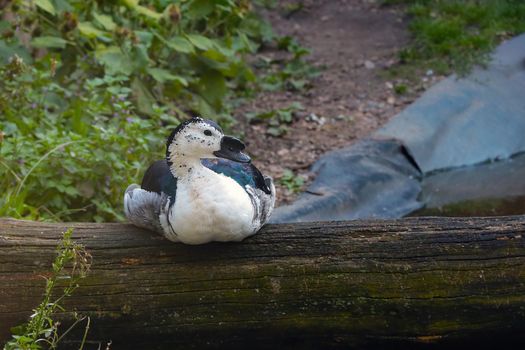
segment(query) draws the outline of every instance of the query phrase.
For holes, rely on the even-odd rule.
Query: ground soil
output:
[[[246,112],[268,110],[285,107],[298,100],[306,109],[294,114],[294,119],[285,135],[278,137],[268,135],[266,124],[241,123],[249,153],[253,156],[255,164],[264,172],[274,177],[278,186],[278,205],[292,201],[296,195],[278,183],[285,169],[290,169],[307,180],[313,177],[309,172],[309,166],[325,152],[348,145],[360,138],[365,137],[384,124],[420,94],[422,89],[409,89],[408,93],[401,96],[395,93],[393,87],[399,83],[387,75],[388,69],[398,63],[399,50],[409,43],[408,21],[403,7],[395,6],[382,6],[379,2],[360,0],[304,0],[301,9],[293,13],[286,11],[290,2],[280,0],[277,8],[263,12],[278,35],[291,35],[313,52],[305,59],[313,65],[321,68],[321,74],[313,80],[310,88],[301,91],[265,92],[239,109],[237,117],[241,120]],[[268,50],[262,53],[267,56],[275,53]]]

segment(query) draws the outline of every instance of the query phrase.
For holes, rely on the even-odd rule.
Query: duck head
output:
[[[198,159],[205,158],[223,158],[238,162],[245,163],[250,162],[250,157],[242,152],[245,148],[245,144],[236,138],[225,135],[219,125],[213,121],[196,117],[182,123],[172,132],[167,141],[166,158],[169,164],[173,164],[176,158],[181,157]]]

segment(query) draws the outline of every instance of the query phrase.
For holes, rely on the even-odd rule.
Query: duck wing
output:
[[[165,159],[154,162],[148,169],[147,169],[143,178],[141,186],[142,189],[147,191],[154,192],[160,195],[164,193],[166,195],[173,201],[175,197],[177,188],[177,178],[173,176]]]
[[[135,185],[129,186],[125,193],[124,200],[124,209],[128,220],[137,226],[156,231],[165,235],[169,240],[177,241],[176,234],[170,221],[169,216],[169,209],[174,205],[177,186],[177,178],[172,175],[166,160],[160,160],[153,163],[146,171],[142,181],[141,186]]]

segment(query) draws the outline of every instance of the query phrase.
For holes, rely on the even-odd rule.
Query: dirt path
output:
[[[257,166],[278,180],[285,169],[291,169],[298,175],[308,178],[308,168],[319,156],[327,151],[347,145],[359,138],[365,137],[387,121],[415,98],[413,93],[400,97],[392,90],[396,82],[388,80],[385,69],[397,63],[398,51],[407,44],[409,37],[403,8],[379,6],[375,1],[353,0],[303,0],[303,8],[289,16],[284,16],[282,9],[287,7],[287,2],[279,2],[279,8],[266,14],[277,34],[294,36],[304,46],[313,50],[306,60],[316,67],[324,67],[319,76],[313,80],[313,86],[303,91],[291,92],[263,93],[255,100],[240,110],[239,114],[256,110],[267,110],[285,107],[297,100],[305,107],[304,111],[295,113],[293,122],[285,135],[278,137],[268,135],[265,124],[245,124],[244,129],[246,142]],[[295,195],[280,186],[278,199],[281,204],[290,201]],[[263,53],[271,56],[272,51]]]

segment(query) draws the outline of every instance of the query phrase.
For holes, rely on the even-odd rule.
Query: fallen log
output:
[[[25,321],[42,297],[44,282],[40,276],[49,271],[61,233],[70,227],[74,228],[73,237],[84,245],[94,258],[90,274],[66,303],[67,308],[92,317],[88,340],[103,342],[112,341],[112,349],[217,348],[227,347],[274,348],[340,348],[392,345],[411,346],[429,342],[449,346],[460,344],[485,344],[504,341],[525,342],[525,216],[489,218],[412,218],[399,220],[335,222],[268,225],[257,235],[240,243],[216,244],[193,246],[172,243],[157,235],[125,224],[64,223],[56,224],[0,219],[0,342],[9,338],[9,328]],[[71,323],[71,316],[63,314],[63,324]]]

